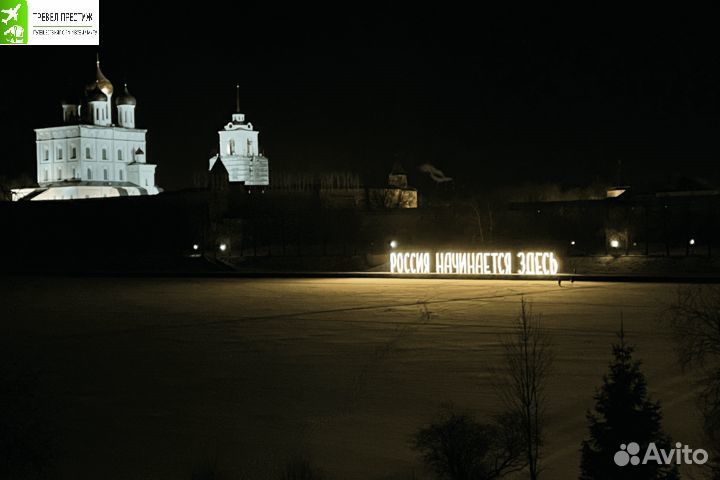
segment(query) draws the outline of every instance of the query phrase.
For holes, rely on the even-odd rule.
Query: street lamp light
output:
[[[693,246],[696,243],[694,238],[691,238],[689,241],[689,245]]]
[[[227,249],[227,245],[225,243],[221,243],[219,246],[219,250],[222,252],[225,252]]]
[[[620,242],[616,239],[612,239],[610,242],[610,246],[613,248],[619,248],[620,244]]]
[[[389,244],[390,248],[392,249],[396,249],[398,245],[398,242],[395,240],[391,240]]]

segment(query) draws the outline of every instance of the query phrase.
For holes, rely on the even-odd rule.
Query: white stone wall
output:
[[[267,158],[258,156],[254,157],[238,156],[223,156],[222,161],[228,172],[230,182],[243,182],[247,185],[269,185],[269,167]],[[217,159],[217,157],[211,158],[211,169]]]
[[[154,187],[155,165],[145,163],[141,164],[136,163],[128,166],[128,181],[142,188]]]
[[[40,184],[71,178],[73,165],[78,163],[80,143],[79,126],[65,126],[56,128],[49,131],[38,132],[36,145],[37,153],[37,180]],[[72,148],[75,148],[75,158],[72,158]]]
[[[135,128],[135,124],[134,113],[135,105],[118,105],[117,110],[118,119],[118,123],[121,127],[128,128]]]
[[[259,132],[250,130],[240,129],[234,130],[224,130],[219,132],[220,148],[220,153],[222,157],[231,155],[246,156],[255,156],[259,155],[259,149],[258,138]]]
[[[131,181],[128,177],[128,165],[135,161],[145,162],[145,155],[136,159],[135,152],[139,149],[146,153],[145,129],[129,129],[118,127],[105,127],[85,125],[75,125],[40,129],[36,129],[37,149],[37,180],[40,185],[66,180],[75,179],[89,181],[103,181],[122,182]],[[143,185],[147,179],[150,186],[155,186],[154,167],[152,179],[142,178]],[[71,157],[75,147],[75,158]]]
[[[233,122],[228,123],[223,130],[219,131],[219,147],[220,157],[228,173],[230,182],[243,182],[247,185],[269,185],[269,168],[268,159],[260,155],[259,142],[259,132],[254,130],[251,123],[243,124],[244,115],[237,113],[233,115]],[[212,169],[218,157],[214,156],[209,161],[209,169]]]

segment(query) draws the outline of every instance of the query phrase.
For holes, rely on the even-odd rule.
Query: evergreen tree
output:
[[[614,460],[615,454],[621,450],[621,445],[628,445],[633,441],[641,446],[638,454],[640,462],[649,444],[654,443],[658,449],[668,450],[673,447],[668,436],[663,432],[661,424],[662,417],[660,403],[653,401],[648,397],[646,380],[640,369],[640,362],[632,359],[633,347],[626,344],[622,325],[619,334],[619,344],[612,345],[614,360],[610,363],[609,372],[603,378],[603,385],[595,394],[595,411],[587,413],[590,439],[582,441],[581,480],[653,480],[657,479],[674,480],[679,478],[677,468],[673,466],[659,465],[656,461],[645,464],[618,466]]]

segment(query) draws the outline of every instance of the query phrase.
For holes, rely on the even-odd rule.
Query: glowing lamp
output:
[[[391,240],[389,244],[390,248],[394,249],[398,247],[398,242],[395,240]]]
[[[614,239],[610,241],[610,246],[613,248],[619,248],[620,244],[620,242],[616,239]]]
[[[221,243],[219,246],[220,251],[225,252],[227,249],[227,245],[225,243]]]

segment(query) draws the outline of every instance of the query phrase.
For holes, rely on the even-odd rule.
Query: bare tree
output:
[[[494,480],[524,468],[524,441],[521,427],[518,423],[515,415],[502,415],[495,417],[491,423],[479,423],[472,415],[458,411],[451,405],[443,405],[439,418],[428,426],[420,429],[412,439],[412,447],[421,453],[424,464],[439,480]]]
[[[508,413],[514,415],[521,426],[527,466],[531,480],[538,480],[541,469],[541,448],[543,444],[546,402],[545,389],[546,381],[549,375],[554,355],[549,336],[541,325],[541,316],[532,314],[531,308],[523,298],[517,326],[513,332],[503,339],[504,355],[506,363],[506,380],[499,388]]]
[[[669,308],[671,323],[674,332],[679,341],[676,346],[680,362],[683,367],[706,367],[716,361],[720,361],[720,287],[699,286],[692,288],[684,288],[678,291],[677,299]]]
[[[710,457],[717,459],[720,455],[720,286],[696,286],[678,290],[677,300],[669,308],[670,322],[680,364],[684,370],[694,370],[698,375],[702,389],[699,400],[703,419],[703,428],[708,441],[715,454]],[[711,466],[713,479],[720,479],[720,463],[716,459]]]

